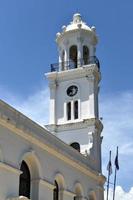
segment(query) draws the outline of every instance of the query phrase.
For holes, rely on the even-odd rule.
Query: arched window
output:
[[[62,70],[66,69],[65,68],[65,53],[63,49],[62,54]]]
[[[70,146],[77,150],[79,153],[80,151],[80,144],[77,142],[73,142],[75,143],[70,144]]]
[[[72,68],[77,68],[77,47],[78,46],[75,45],[71,46],[69,52],[70,66]]]
[[[67,120],[71,120],[71,102],[68,102],[67,105]]]
[[[31,181],[29,168],[28,167],[25,161],[22,161],[21,168],[19,169],[23,172],[22,173],[20,176],[19,189],[19,196],[24,196],[30,198],[30,181]]]
[[[59,198],[59,187],[57,181],[55,181],[55,187],[53,193],[53,200],[58,200]]]
[[[89,50],[87,46],[83,46],[83,64],[85,65],[89,64]]]
[[[74,119],[78,119],[78,101],[75,101],[74,104]]]

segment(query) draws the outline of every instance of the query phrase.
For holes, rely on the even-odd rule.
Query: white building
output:
[[[20,199],[25,200],[29,199],[34,200],[86,200],[104,200],[103,194],[105,178],[102,174],[101,167],[101,144],[102,140],[101,133],[103,127],[98,115],[98,96],[100,76],[100,66],[98,60],[95,55],[95,51],[97,42],[97,36],[94,27],[89,27],[82,20],[80,14],[75,14],[70,25],[62,27],[62,32],[57,34],[57,41],[59,52],[59,64],[51,65],[51,72],[46,74],[49,81],[50,95],[50,120],[49,124],[43,128],[4,102],[0,100],[0,200],[16,200]]]

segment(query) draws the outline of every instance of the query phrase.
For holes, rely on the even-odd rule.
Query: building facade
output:
[[[85,22],[83,22],[80,14],[75,14],[71,23],[67,26],[62,26],[62,32],[57,34],[56,40],[58,45],[59,55],[59,63],[51,65],[51,71],[45,75],[48,78],[50,91],[50,123],[43,128],[4,102],[0,100],[0,200],[16,200],[20,199],[29,200],[27,199],[36,200],[85,200],[104,200],[104,186],[105,178],[102,174],[101,165],[101,144],[102,140],[101,133],[103,126],[99,119],[98,102],[99,83],[101,78],[99,62],[95,55],[96,45],[98,41],[95,28],[87,26]]]

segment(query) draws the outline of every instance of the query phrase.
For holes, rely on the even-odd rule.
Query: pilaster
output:
[[[38,179],[39,187],[39,196],[38,200],[52,199],[51,200],[53,199],[53,191],[55,187],[54,185],[46,180],[40,179],[39,181]]]
[[[83,38],[81,37],[77,37],[77,46],[78,56],[77,54],[78,60],[78,67],[81,67],[82,66],[83,52],[83,45],[82,47],[83,42]]]
[[[49,123],[52,124],[56,124],[56,88],[57,86],[55,81],[51,81],[49,85],[50,91],[50,118]]]
[[[73,192],[66,190],[63,189],[59,191],[59,200],[73,200],[75,195]]]

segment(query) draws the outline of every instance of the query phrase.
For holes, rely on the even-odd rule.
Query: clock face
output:
[[[73,85],[69,87],[68,87],[67,91],[67,95],[71,97],[77,94],[78,90],[78,87],[74,85]]]

